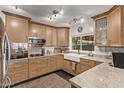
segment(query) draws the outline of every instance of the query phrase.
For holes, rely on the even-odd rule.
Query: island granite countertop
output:
[[[109,66],[107,62],[103,62],[103,63],[92,68],[74,77],[70,79],[71,84],[76,87],[83,88],[120,88],[124,87],[124,69],[117,68],[110,66]]]

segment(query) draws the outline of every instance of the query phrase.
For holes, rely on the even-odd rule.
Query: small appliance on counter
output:
[[[123,68],[124,70],[124,53],[112,53],[113,59],[113,61],[114,67],[121,68]]]

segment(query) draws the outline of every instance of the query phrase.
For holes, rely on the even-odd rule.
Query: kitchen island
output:
[[[75,77],[70,79],[71,85],[72,83],[72,86],[80,88],[120,88],[124,87],[124,69],[116,68],[109,65],[108,62],[103,62],[103,63],[92,68],[76,76]]]

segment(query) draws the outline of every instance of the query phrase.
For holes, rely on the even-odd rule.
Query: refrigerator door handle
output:
[[[2,42],[2,50],[3,56],[2,60],[3,64],[3,74],[2,81],[2,85],[3,89],[5,87],[10,87],[11,83],[11,80],[8,75],[8,68],[10,60],[10,45],[9,40],[5,31]]]

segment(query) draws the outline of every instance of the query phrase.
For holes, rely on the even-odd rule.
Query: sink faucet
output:
[[[78,54],[80,54],[80,49],[78,49]]]
[[[93,56],[93,55],[92,51],[89,51],[88,56]]]

